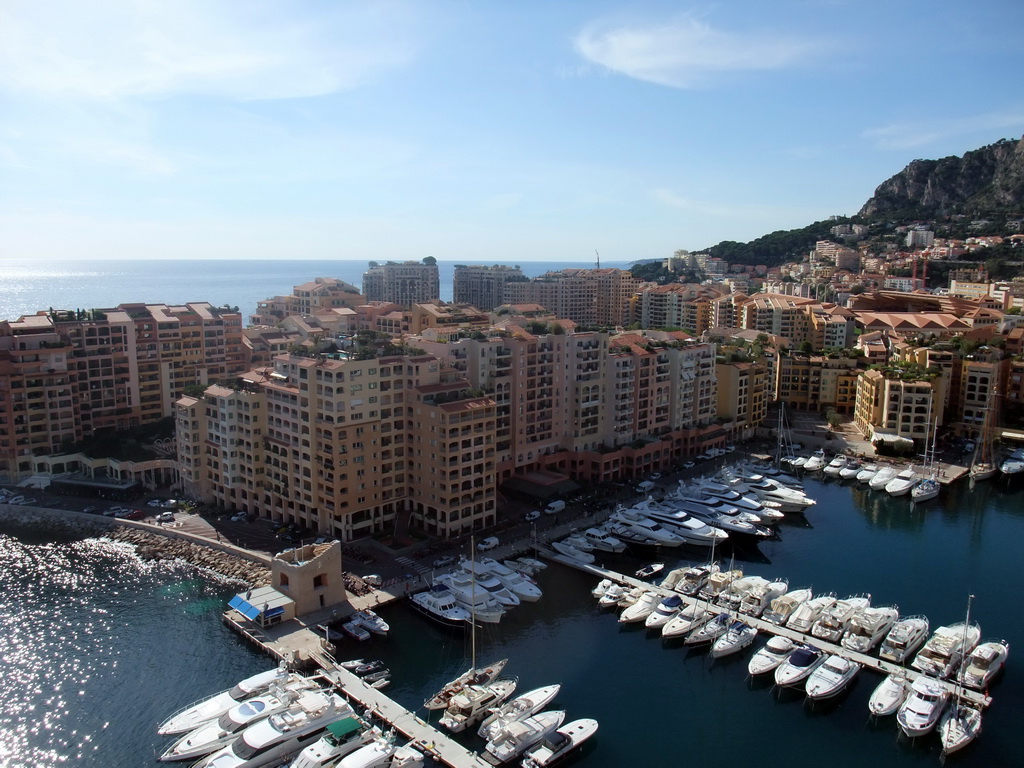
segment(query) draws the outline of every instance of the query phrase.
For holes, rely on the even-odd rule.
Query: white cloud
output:
[[[592,24],[580,32],[575,41],[576,50],[589,61],[634,78],[681,89],[699,88],[708,85],[716,75],[733,72],[773,70],[794,66],[812,57],[826,47],[824,40],[805,40],[788,35],[765,32],[753,33],[718,30],[692,16],[685,16],[665,24],[613,26],[605,23]]]
[[[214,0],[92,0],[87,3],[70,0],[63,2],[12,2],[0,9],[0,87],[51,96],[109,100],[130,97],[187,93],[245,99],[309,97],[356,87],[386,71],[408,64],[417,49],[406,23],[410,10],[401,0],[356,7],[327,4],[316,19],[301,13],[297,4],[253,2],[239,3]]]
[[[894,123],[864,130],[861,135],[880,149],[901,150],[922,147],[953,138],[989,132],[1010,130],[1017,137],[1024,131],[1024,109],[1012,109],[1007,111],[983,113],[978,115],[962,115],[953,116],[931,115],[922,120]]]

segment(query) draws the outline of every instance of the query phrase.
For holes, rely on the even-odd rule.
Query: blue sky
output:
[[[518,2],[261,2],[102,0],[7,1],[0,6],[0,258],[156,258],[437,259],[512,263],[543,261],[652,258],[799,226],[834,214],[853,215],[879,184],[913,159],[944,157],[1024,134],[1024,4],[1016,0],[858,0],[732,0],[718,3],[525,0]]]

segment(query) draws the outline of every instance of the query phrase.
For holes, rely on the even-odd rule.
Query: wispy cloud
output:
[[[681,89],[705,88],[717,77],[725,73],[776,70],[794,66],[810,59],[825,49],[828,43],[821,39],[808,40],[772,31],[742,32],[717,29],[693,16],[683,16],[662,24],[616,25],[599,21],[582,30],[575,39],[576,50],[589,61],[634,78]]]
[[[129,0],[97,0],[87,3],[68,0],[42,3],[8,2],[0,12],[0,88],[50,96],[108,100],[138,96],[152,97],[180,93],[211,95],[245,100],[316,96],[356,87],[386,71],[410,63],[417,49],[407,21],[413,11],[400,0],[363,6],[328,6],[315,20],[293,12],[292,5],[255,1],[242,4],[213,0],[174,0],[170,2],[133,2]]]
[[[880,149],[899,150],[923,147],[953,138],[998,130],[1009,130],[1017,136],[1024,132],[1024,107],[1001,111],[984,113],[976,115],[958,115],[954,116],[932,115],[920,120],[893,123],[864,130],[861,135]]]

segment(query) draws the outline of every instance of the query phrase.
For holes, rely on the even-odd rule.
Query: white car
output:
[[[156,520],[162,523],[173,522],[175,519],[173,512],[167,511],[163,512],[156,516]]]
[[[691,460],[686,460],[688,461],[683,462],[682,467],[685,469],[691,469],[695,466],[695,462]]]
[[[491,550],[498,546],[499,542],[499,538],[491,536],[493,537],[487,537],[477,544],[477,549],[482,552]]]

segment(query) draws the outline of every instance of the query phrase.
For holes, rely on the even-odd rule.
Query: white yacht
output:
[[[770,582],[761,576],[751,575],[744,575],[743,577],[735,579],[730,585],[717,596],[715,602],[726,610],[737,611],[742,601],[749,591],[758,587],[767,586]]]
[[[584,530],[582,535],[589,541],[595,550],[617,553],[625,552],[626,544],[613,536],[607,531],[600,528],[591,527]]]
[[[733,620],[729,614],[725,613],[720,613],[705,623],[701,626],[694,629],[686,636],[683,642],[687,645],[697,646],[712,643],[721,635],[725,634]]]
[[[782,636],[772,636],[765,645],[754,654],[748,664],[748,673],[752,676],[758,676],[772,672],[787,659],[797,646],[793,640]]]
[[[855,595],[837,601],[823,612],[817,622],[812,625],[811,634],[815,637],[830,642],[838,643],[855,616],[870,605],[870,595]]]
[[[469,612],[475,621],[485,623],[499,623],[505,612],[504,606],[495,599],[491,594],[478,584],[473,576],[465,571],[457,570],[435,576],[435,583],[443,584],[449,588],[457,604]]]
[[[551,547],[560,554],[586,564],[594,563],[595,559],[594,555],[588,552],[582,551],[563,541],[556,541],[551,543]]]
[[[841,645],[849,650],[868,654],[889,632],[898,618],[898,609],[892,605],[884,607],[867,607],[858,612],[853,618],[842,637]]]
[[[701,500],[690,497],[683,496],[678,498],[668,500],[667,504],[715,528],[722,529],[730,535],[746,536],[756,539],[770,539],[774,534],[768,527],[761,525],[758,518],[752,514],[743,512],[719,500]]]
[[[525,751],[522,763],[523,768],[546,768],[560,762],[577,749],[598,730],[598,724],[596,720],[585,718],[573,721],[563,726]]]
[[[813,597],[813,591],[809,588],[801,588],[784,593],[770,601],[768,608],[762,614],[761,618],[773,624],[780,626],[785,625],[796,609]]]
[[[287,671],[283,667],[262,672],[244,679],[231,688],[220,692],[194,703],[178,711],[165,721],[158,728],[158,735],[170,735],[188,732],[208,721],[215,719],[239,703],[267,691],[273,685],[283,685],[298,681],[299,676]]]
[[[910,693],[910,682],[903,670],[888,674],[874,690],[869,700],[869,712],[876,717],[888,716],[896,713]]]
[[[684,539],[686,543],[696,546],[715,546],[720,544],[728,538],[729,534],[725,531],[691,515],[686,510],[664,505],[654,508],[649,508],[646,513],[649,518]]]
[[[920,479],[912,467],[909,467],[902,470],[884,486],[885,491],[893,496],[899,496],[908,494]]]
[[[588,538],[573,530],[569,535],[562,539],[563,542],[572,546],[581,551],[591,553],[595,550],[595,546]]]
[[[592,596],[596,599],[600,599],[614,583],[610,578],[604,578],[595,586],[591,592]]]
[[[961,700],[955,700],[940,718],[939,727],[939,733],[943,754],[948,755],[965,747],[981,733],[981,713],[980,709]]]
[[[624,608],[618,619],[618,623],[633,623],[646,622],[646,620],[660,603],[661,597],[657,592],[650,590],[645,590],[639,598],[629,605]]]
[[[682,537],[660,525],[657,521],[640,512],[628,509],[615,511],[609,518],[614,521],[626,526],[640,535],[656,541],[659,545],[669,547],[677,547],[685,541]]]
[[[937,497],[941,490],[941,485],[933,474],[931,477],[923,479],[911,489],[911,499],[916,503],[921,503],[928,501]]]
[[[355,715],[350,706],[337,694],[319,691],[304,693],[292,707],[253,724],[247,728],[232,742],[194,764],[193,768],[261,768],[278,765],[320,738],[321,731],[332,723]]]
[[[395,743],[395,735],[393,731],[379,736],[367,744],[358,748],[341,759],[337,764],[338,768],[419,768],[425,764],[425,756],[410,744],[399,746]]]
[[[838,475],[841,480],[850,480],[855,479],[863,466],[861,462],[854,459],[848,459],[845,466],[840,470]]]
[[[911,664],[912,668],[932,677],[946,678],[959,668],[963,660],[975,648],[980,638],[980,629],[977,624],[967,626],[963,621],[951,625],[938,627],[933,634],[917,654]]]
[[[528,748],[552,734],[563,724],[566,712],[562,710],[544,712],[510,723],[491,739],[487,743],[485,748],[491,757],[499,764],[508,762],[519,756]]]
[[[501,673],[508,662],[507,658],[495,662],[485,667],[478,667],[472,666],[465,672],[449,682],[440,690],[424,702],[424,708],[431,710],[445,709],[449,704],[452,698],[467,685],[482,685],[494,681]]]
[[[757,516],[762,524],[769,525],[775,524],[782,520],[784,516],[776,502],[766,502],[762,499],[742,493],[737,490],[726,485],[706,480],[698,480],[693,484],[696,491],[710,497],[719,499],[743,511],[749,512]]]
[[[293,706],[302,694],[302,689],[273,686],[268,692],[237,704],[218,718],[211,720],[180,737],[159,756],[160,761],[177,761],[197,758],[216,751],[235,739],[239,733],[257,721]]]
[[[524,602],[534,602],[542,598],[542,592],[535,582],[517,571],[491,558],[484,557],[478,561],[481,567],[485,569]]]
[[[818,449],[805,461],[802,468],[806,471],[810,471],[810,472],[822,470],[825,465],[825,455],[824,450]]]
[[[439,724],[455,734],[470,728],[490,714],[491,708],[500,706],[515,690],[517,683],[516,679],[501,679],[482,685],[468,685],[451,697],[447,708],[439,720]]]
[[[786,626],[800,632],[809,633],[824,611],[834,605],[838,601],[834,594],[826,594],[809,600],[803,603],[794,611],[786,622]]]
[[[661,600],[652,612],[648,614],[645,620],[645,626],[649,629],[661,629],[672,618],[679,613],[684,604],[682,598],[677,594],[672,594]]]
[[[799,645],[788,657],[788,658],[777,666],[774,673],[774,678],[777,685],[781,687],[794,687],[803,685],[806,680],[825,660],[825,654],[820,650],[812,646],[804,645]]]
[[[477,589],[481,588],[491,595],[506,610],[520,605],[520,598],[503,584],[485,567],[471,559],[467,560],[463,559],[460,564],[461,568],[475,579]]]
[[[879,658],[898,664],[902,664],[912,656],[927,639],[930,627],[928,618],[923,615],[915,615],[899,619],[885,637],[879,650]]]
[[[709,577],[713,573],[718,572],[719,568],[716,562],[712,564],[693,566],[686,568],[674,588],[681,593],[688,596],[696,596],[706,583]]]
[[[897,713],[897,722],[903,733],[912,738],[925,735],[934,729],[948,701],[949,691],[944,687],[936,684],[925,677],[919,677],[913,682],[909,696],[900,707]]]
[[[831,698],[842,692],[856,676],[862,668],[860,664],[838,655],[828,655],[823,663],[806,679],[805,688],[806,695],[813,700],[819,700]]]
[[[605,589],[598,599],[598,603],[600,607],[605,608],[615,607],[627,592],[626,587],[620,583],[613,583]]]
[[[783,595],[788,590],[788,580],[779,580],[757,585],[747,591],[740,602],[739,612],[749,616],[760,617],[773,600]]]
[[[1009,646],[1005,640],[988,640],[977,645],[964,661],[961,669],[960,680],[965,686],[978,690],[985,690],[994,677],[1003,667],[1008,656]]]
[[[841,470],[845,468],[847,463],[846,457],[840,454],[836,454],[831,460],[823,469],[822,471],[824,475],[832,477],[838,477]]]
[[[702,626],[713,618],[716,614],[707,608],[706,604],[698,602],[685,607],[662,627],[662,637],[668,639],[685,636]]]
[[[719,570],[709,575],[704,585],[699,591],[699,597],[710,603],[716,601],[720,594],[724,593],[734,581],[743,577],[743,571],[738,569],[733,569],[726,571]]]
[[[372,634],[380,636],[387,636],[390,630],[389,624],[374,611],[368,608],[354,612],[351,616],[351,620],[356,622]]]
[[[288,768],[326,768],[337,765],[339,760],[383,735],[378,728],[368,728],[357,717],[347,717],[328,725],[324,734],[315,742],[307,746],[288,764]]]
[[[412,594],[409,599],[412,608],[430,619],[447,626],[462,627],[472,625],[472,617],[470,612],[457,603],[451,590],[445,584],[435,583],[429,590]]]
[[[482,722],[478,730],[478,735],[485,740],[491,740],[504,728],[511,723],[531,716],[541,711],[556,697],[560,690],[560,684],[553,684],[532,690],[506,702],[494,709]]]
[[[733,621],[725,632],[714,640],[709,654],[714,658],[719,658],[739,652],[752,644],[757,634],[758,630],[742,621]]]
[[[878,470],[869,482],[869,487],[874,490],[881,490],[885,488],[887,484],[897,476],[898,470],[890,466],[886,466]]]
[[[861,467],[856,476],[856,481],[863,483],[869,483],[877,473],[879,470],[878,464],[868,464]]]

